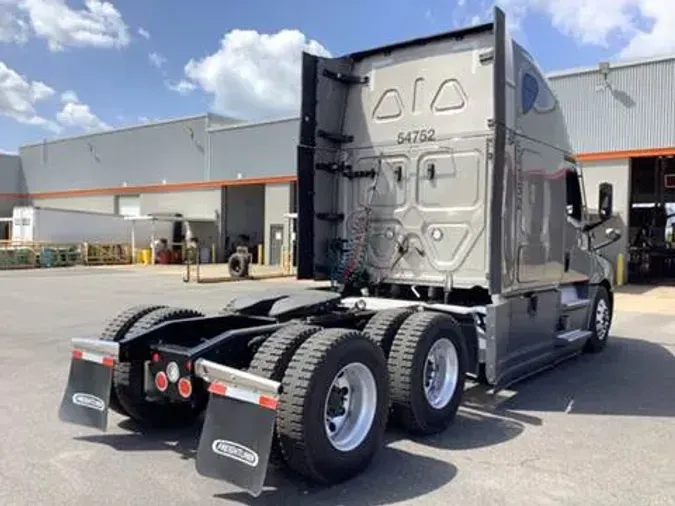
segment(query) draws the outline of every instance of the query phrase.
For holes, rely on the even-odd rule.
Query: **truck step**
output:
[[[585,299],[576,299],[566,302],[562,303],[562,312],[570,312],[578,310],[587,308],[590,304],[591,300],[583,298]]]
[[[567,346],[573,343],[589,338],[592,334],[592,332],[588,330],[577,329],[577,330],[568,331],[558,334],[555,341],[557,347],[562,347]]]

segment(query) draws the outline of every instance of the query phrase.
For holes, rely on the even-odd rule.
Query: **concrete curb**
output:
[[[255,281],[259,281],[286,278],[295,278],[295,274],[266,274],[264,275],[253,276],[238,278],[234,278],[230,276],[199,278],[201,279],[187,282],[183,277],[184,282],[189,283],[204,284],[208,284],[232,282]]]

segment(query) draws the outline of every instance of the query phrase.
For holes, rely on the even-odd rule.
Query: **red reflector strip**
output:
[[[208,389],[209,392],[215,395],[223,396],[227,396],[227,387],[220,383],[214,382],[212,383],[211,383]]]
[[[278,408],[278,400],[269,396],[260,395],[251,391],[227,386],[221,383],[214,382],[209,385],[208,391],[212,394],[235,399],[245,402],[258,405],[266,409],[275,410]]]
[[[259,403],[259,405],[263,407],[274,411],[277,409],[278,405],[278,400],[275,399],[270,397],[264,396],[260,396]]]
[[[80,350],[73,350],[72,355],[73,360],[85,360],[103,365],[110,368],[114,367],[116,362],[114,358],[106,356],[96,354],[88,352],[84,352]]]

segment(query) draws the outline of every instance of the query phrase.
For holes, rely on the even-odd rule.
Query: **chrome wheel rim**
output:
[[[351,363],[340,370],[335,376],[327,394],[324,407],[324,418],[326,434],[331,445],[338,451],[347,452],[356,448],[365,440],[371,428],[375,415],[377,403],[377,388],[374,376],[370,370],[363,363]]]
[[[457,350],[451,340],[443,338],[438,340],[433,344],[426,357],[423,374],[424,388],[424,392],[427,402],[435,409],[442,409],[447,406],[455,392],[458,381],[459,369]]]
[[[609,330],[610,314],[609,307],[607,303],[604,299],[600,299],[596,307],[595,320],[595,325],[596,335],[599,340],[603,340],[607,337]]]

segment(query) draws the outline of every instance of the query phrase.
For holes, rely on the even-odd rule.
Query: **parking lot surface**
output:
[[[398,504],[431,506],[462,505],[675,505],[675,305],[671,314],[649,314],[624,303],[616,316],[611,342],[601,355],[579,357],[517,385],[495,399],[471,384],[455,424],[442,435],[416,440],[389,430],[388,443],[366,473],[343,485],[330,488],[312,487],[287,472],[272,469],[267,476],[268,489],[255,499],[227,484],[200,477],[193,466],[199,427],[169,432],[140,434],[129,421],[112,413],[108,434],[58,422],[57,411],[68,373],[71,337],[98,336],[106,320],[129,306],[140,303],[161,303],[214,311],[241,292],[294,284],[288,280],[199,285],[183,284],[180,276],[159,275],[151,269],[72,269],[0,273],[2,289],[0,309],[0,375],[3,399],[0,403],[0,506],[145,505],[350,505],[361,506]]]

